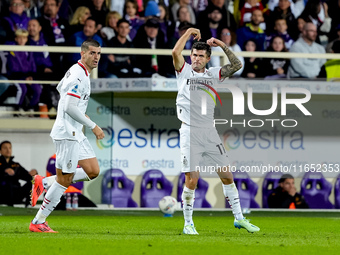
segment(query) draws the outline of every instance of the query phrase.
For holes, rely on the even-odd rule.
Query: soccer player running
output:
[[[210,94],[209,90],[214,92],[214,86],[240,69],[242,65],[238,58],[233,54],[223,42],[213,37],[206,42],[195,42],[192,47],[190,56],[192,64],[191,65],[185,62],[182,52],[188,39],[192,36],[199,41],[201,37],[200,29],[190,28],[180,37],[172,51],[173,61],[176,72],[178,92],[176,101],[177,109],[177,116],[182,122],[180,130],[180,139],[182,172],[185,172],[185,186],[183,190],[182,197],[183,211],[185,223],[183,233],[191,235],[198,235],[192,219],[195,194],[195,190],[199,176],[200,162],[206,164],[211,163],[217,166],[217,172],[222,182],[224,195],[229,203],[235,218],[234,222],[234,226],[238,228],[244,228],[249,232],[256,232],[261,230],[244,218],[241,210],[238,191],[234,183],[232,174],[227,166],[229,162],[227,156],[226,151],[214,126],[214,114],[215,102],[210,98],[206,99],[205,109],[201,106],[207,90]],[[206,69],[206,65],[210,61],[211,47],[221,47],[228,58],[230,63],[223,66]]]
[[[62,195],[72,182],[87,181],[91,180],[97,177],[100,171],[97,159],[91,146],[88,140],[82,132],[83,126],[90,128],[97,139],[104,139],[104,134],[102,129],[85,114],[90,96],[91,88],[89,75],[92,70],[97,67],[101,54],[101,48],[99,43],[91,38],[82,43],[81,48],[81,59],[68,70],[63,78],[58,85],[57,89],[60,94],[57,117],[50,135],[52,137],[56,150],[56,176],[44,178],[40,176],[36,176],[33,183],[31,199],[32,206],[35,206],[38,198],[46,188],[47,192],[40,208],[28,229],[33,232],[47,232],[56,233],[47,224],[46,219],[55,208],[60,201]],[[78,163],[82,168],[77,168]]]

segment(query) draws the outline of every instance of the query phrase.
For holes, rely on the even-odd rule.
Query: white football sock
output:
[[[192,217],[193,213],[193,208],[195,197],[195,190],[192,190],[188,188],[185,186],[182,193],[182,197],[183,213],[185,221],[185,226],[189,225],[194,224],[193,221]]]
[[[239,198],[239,194],[237,189],[235,183],[230,184],[226,185],[222,183],[223,189],[224,194],[231,208],[233,213],[236,220],[241,220],[244,218],[242,213]]]
[[[90,179],[86,173],[82,168],[77,168],[73,177],[72,182],[73,183],[79,182],[82,181],[89,181]],[[46,177],[42,180],[44,188],[48,191],[48,190],[55,181],[56,179],[56,175],[54,175],[52,176]]]
[[[55,208],[60,201],[60,199],[63,194],[67,188],[59,184],[58,182],[54,182],[47,192],[42,204],[40,208],[33,221],[32,220],[33,224],[40,224],[45,223],[46,219]]]
[[[51,186],[55,181],[56,177],[56,175],[51,176],[47,177],[46,177],[42,179],[43,184],[44,188],[48,191]]]
[[[89,181],[91,180],[83,169],[84,168],[77,168],[73,177],[72,182],[73,183],[84,181]]]

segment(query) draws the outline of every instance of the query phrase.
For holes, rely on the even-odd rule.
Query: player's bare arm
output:
[[[217,47],[217,46],[221,47],[224,52],[227,56],[230,62],[230,63],[225,65],[221,67],[221,78],[223,79],[230,76],[237,71],[242,68],[242,64],[240,60],[235,55],[223,42],[215,38],[210,38],[212,39],[207,40],[207,44],[208,44],[213,47]]]
[[[189,28],[179,39],[173,49],[172,53],[173,59],[173,63],[176,71],[180,71],[180,70],[183,66],[185,61],[183,56],[182,53],[186,43],[191,36],[193,36],[195,40],[200,40],[201,38],[201,34],[199,29],[191,28]]]
[[[104,138],[105,136],[105,135],[102,129],[97,125],[96,124],[95,128],[92,129],[92,131],[98,140],[100,140]]]

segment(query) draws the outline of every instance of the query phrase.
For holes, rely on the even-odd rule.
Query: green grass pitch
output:
[[[243,229],[236,229],[233,225],[233,218],[230,211],[224,212],[194,212],[194,220],[199,236],[187,236],[182,234],[183,222],[182,212],[178,212],[171,218],[164,218],[160,212],[154,211],[95,211],[89,210],[81,211],[56,211],[48,218],[49,224],[59,234],[41,233],[30,233],[28,227],[30,222],[36,213],[35,209],[0,207],[0,255],[36,254],[89,254],[93,255],[102,254],[169,254],[173,255],[184,254],[284,254],[288,255],[295,254],[340,254],[340,212],[253,212],[247,216],[257,225],[261,228],[260,232],[252,234]]]

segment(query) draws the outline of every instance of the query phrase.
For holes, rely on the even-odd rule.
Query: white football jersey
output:
[[[193,70],[190,64],[185,62],[182,68],[178,73],[176,70],[178,93],[176,101],[177,109],[177,115],[179,119],[189,125],[199,127],[212,127],[213,125],[215,104],[216,100],[216,91],[214,86],[221,81],[220,71],[221,67],[212,67],[206,70],[202,73],[198,73]],[[202,114],[202,107],[206,107],[206,114]]]
[[[58,108],[57,117],[52,129],[50,136],[55,140],[61,140],[65,139],[70,140],[76,140],[79,142],[85,139],[85,136],[82,131],[83,125],[75,120],[67,114],[64,110],[66,98],[68,96],[72,96],[76,97],[80,99],[78,105],[79,110],[84,114],[86,112],[91,91],[91,88],[89,74],[87,70],[84,65],[80,62],[76,63],[66,73],[64,77],[60,82],[57,87],[57,89],[60,94],[60,100],[58,104]]]

